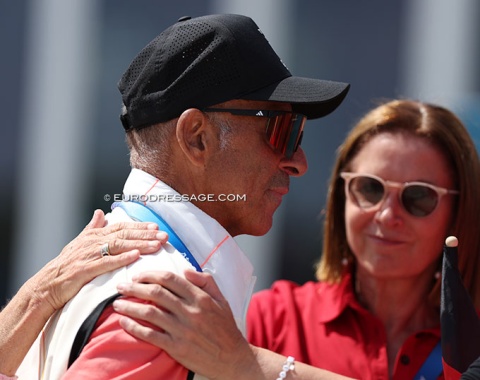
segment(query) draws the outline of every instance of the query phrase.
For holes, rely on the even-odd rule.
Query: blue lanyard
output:
[[[198,272],[202,272],[202,269],[194,257],[171,227],[155,212],[144,205],[136,202],[117,202],[112,204],[112,210],[116,207],[122,208],[133,220],[145,222],[152,222],[157,224],[160,230],[165,231],[169,237],[168,242],[172,244],[184,257],[189,262],[195,267]]]
[[[438,378],[441,374],[443,370],[441,342],[439,342],[433,349],[414,378],[414,380],[434,380]]]

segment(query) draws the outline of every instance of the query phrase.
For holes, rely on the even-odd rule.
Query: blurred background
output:
[[[408,97],[440,104],[453,109],[466,124],[475,140],[480,140],[480,2],[473,0],[372,0],[366,1],[326,0],[16,0],[0,0],[0,109],[2,114],[0,148],[0,236],[1,248],[0,283],[0,305],[12,296],[21,284],[61,250],[88,223],[95,207],[108,212],[111,204],[104,199],[105,194],[120,194],[129,171],[128,154],[119,117],[121,100],[117,87],[118,80],[136,54],[159,33],[182,16],[199,16],[212,13],[238,13],[252,17],[293,74],[351,83],[351,90],[345,102],[332,115],[307,123],[303,146],[309,160],[309,172],[303,177],[292,181],[291,190],[275,217],[274,228],[262,238],[242,237],[236,238],[253,261],[258,278],[256,290],[268,287],[274,279],[283,278],[302,283],[313,279],[314,265],[320,256],[322,219],[327,183],[337,146],[360,116],[382,99]]]

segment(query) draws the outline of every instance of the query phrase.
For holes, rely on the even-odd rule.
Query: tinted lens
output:
[[[383,198],[385,190],[383,184],[379,181],[374,178],[360,176],[351,179],[349,187],[349,191],[352,196],[361,208],[369,208],[374,206],[380,202]]]
[[[433,212],[437,206],[438,200],[438,196],[437,192],[433,189],[429,187],[420,185],[411,185],[405,187],[402,193],[401,197],[404,208],[410,213],[415,216],[426,216]]]
[[[274,117],[270,117],[267,125],[266,134],[267,138],[272,146],[288,158],[290,158],[298,148],[301,141],[301,138],[306,117],[300,114],[289,113],[285,113]]]

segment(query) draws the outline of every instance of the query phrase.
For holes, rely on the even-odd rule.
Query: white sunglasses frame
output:
[[[345,172],[341,172],[340,177],[344,179],[345,185],[345,195],[362,209],[367,210],[377,207],[382,204],[387,196],[388,191],[384,191],[383,196],[378,202],[370,207],[362,207],[351,193],[350,188],[351,180],[356,178],[365,177],[376,180],[382,184],[385,189],[392,188],[401,190],[398,193],[399,202],[404,210],[410,215],[417,217],[424,217],[433,213],[444,196],[450,194],[454,195],[459,193],[459,191],[436,186],[428,183],[419,181],[407,182],[397,182],[383,179],[375,175],[362,173]],[[405,189],[405,188],[412,186],[424,186],[434,191],[437,195],[437,202],[433,210],[425,215],[416,215],[409,211],[405,206],[402,199],[402,195]]]

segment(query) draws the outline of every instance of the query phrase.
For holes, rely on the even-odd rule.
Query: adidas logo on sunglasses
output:
[[[268,118],[265,134],[268,141],[271,147],[282,154],[289,160],[297,150],[301,143],[306,116],[301,114],[288,111],[277,110],[239,109],[213,108],[205,108],[202,112],[218,112],[229,113],[236,116],[255,116]]]

